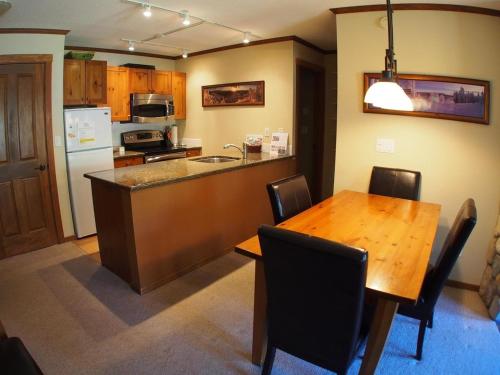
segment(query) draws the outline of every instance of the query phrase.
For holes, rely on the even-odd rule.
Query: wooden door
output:
[[[63,101],[64,105],[80,105],[85,104],[86,100],[85,91],[85,61],[81,60],[64,59],[64,88]]]
[[[130,93],[150,93],[152,89],[151,86],[151,70],[146,69],[142,69],[131,68],[129,69],[130,87]]]
[[[175,114],[176,119],[186,119],[186,73],[180,72],[172,72],[172,94],[174,98]]]
[[[152,92],[160,94],[165,94],[167,95],[172,94],[172,72],[166,71],[152,71]]]
[[[111,113],[112,121],[126,121],[130,119],[130,104],[129,75],[128,68],[121,67],[107,66],[107,88],[108,92],[107,99],[108,97],[107,105],[111,107]]]
[[[100,61],[92,60],[85,62],[85,80],[86,102],[88,104],[103,104],[107,102],[107,61]]]
[[[6,257],[53,245],[57,242],[57,236],[49,186],[48,162],[45,131],[45,109],[44,64],[0,64],[0,227],[0,258]]]

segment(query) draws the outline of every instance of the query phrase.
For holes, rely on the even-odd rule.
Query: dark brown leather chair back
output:
[[[433,308],[443,288],[445,283],[455,264],[459,256],[477,221],[477,214],[474,199],[467,199],[462,205],[448,234],[434,268],[425,278],[422,293],[423,300]]]
[[[344,373],[348,368],[356,352],[363,312],[368,255],[365,251],[322,239],[270,226],[264,225],[259,228],[258,234],[263,256],[267,295],[268,319],[268,346],[280,349],[305,360],[338,373]]]
[[[273,213],[275,224],[278,224],[312,206],[311,199],[306,179],[302,174],[293,176],[278,180],[267,184],[267,189]]]
[[[406,199],[415,200],[419,200],[419,196],[421,177],[421,173],[417,171],[405,170],[403,169],[389,168],[374,166],[372,171],[369,188],[369,193],[374,194]]]

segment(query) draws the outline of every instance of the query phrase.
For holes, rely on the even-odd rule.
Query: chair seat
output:
[[[43,374],[20,339],[16,337],[6,338],[7,339],[0,340],[0,373],[4,375],[28,375]]]

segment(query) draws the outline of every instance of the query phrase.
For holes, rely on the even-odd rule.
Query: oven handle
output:
[[[145,163],[151,163],[156,162],[181,158],[186,158],[188,154],[184,151],[182,152],[178,152],[167,154],[148,156],[145,157]]]

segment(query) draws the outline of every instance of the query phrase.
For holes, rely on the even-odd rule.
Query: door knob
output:
[[[46,169],[46,165],[42,164],[38,165],[40,166],[33,168],[37,170],[44,171]]]

